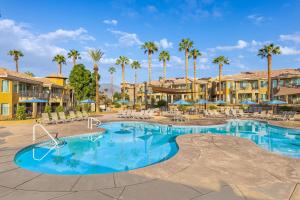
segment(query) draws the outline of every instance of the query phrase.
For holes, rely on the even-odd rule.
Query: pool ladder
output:
[[[93,126],[101,125],[103,123],[101,121],[96,118],[92,117],[89,117],[88,120],[88,129],[93,129]],[[95,122],[97,123],[94,123]]]
[[[36,138],[36,128],[39,127],[41,128],[46,135],[50,138],[54,145],[40,158],[36,158],[35,155],[35,147],[33,147],[33,159],[39,161],[45,158],[54,148],[58,147],[59,144],[57,140],[53,137],[43,125],[39,124],[35,124],[33,127],[33,144],[35,144]]]

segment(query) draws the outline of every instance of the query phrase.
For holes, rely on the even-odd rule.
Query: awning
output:
[[[49,101],[42,99],[29,99],[25,100],[21,100],[20,103],[46,103]]]
[[[173,94],[189,94],[194,92],[188,90],[182,89],[167,88],[161,87],[151,85],[148,87],[151,87],[153,92],[154,93],[158,93]]]
[[[273,96],[282,96],[289,95],[300,94],[300,88],[296,88],[284,87],[280,87],[279,91]]]

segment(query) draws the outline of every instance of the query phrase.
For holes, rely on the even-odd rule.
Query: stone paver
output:
[[[36,173],[32,172],[19,168],[14,170],[2,173],[0,173],[0,186],[11,187],[9,188],[14,188],[27,182],[41,175],[41,174]]]
[[[238,190],[239,189],[233,188],[229,186],[225,186],[221,188],[220,191],[216,191],[203,195],[197,197],[192,200],[246,200]]]
[[[43,174],[42,175],[35,178],[17,187],[17,189],[27,190],[46,191],[71,191],[74,184],[76,184],[76,183],[79,178],[79,176],[60,176]]]
[[[32,125],[18,125],[1,128],[5,140],[0,146],[0,200],[22,200],[26,199],[35,200],[53,199],[64,200],[82,199],[86,200],[93,199],[110,200],[115,199],[122,200],[167,199],[177,200],[193,199],[200,200],[208,199],[235,200],[300,200],[300,159],[284,157],[263,150],[250,141],[236,137],[206,134],[204,135],[198,134],[179,136],[176,140],[180,148],[178,153],[169,160],[146,167],[126,172],[111,174],[79,176],[63,176],[49,175],[31,172],[18,167],[13,161],[14,155],[19,149],[31,144],[32,135]],[[92,132],[86,128],[86,121],[69,123],[64,125],[46,126],[49,130],[59,132],[60,136],[66,136]],[[116,115],[106,115],[99,119],[106,121],[117,120]],[[96,133],[103,129],[95,129]],[[48,139],[41,136],[40,140]],[[214,123],[213,119],[208,123]]]
[[[77,183],[74,185],[72,190],[74,191],[91,190],[96,190],[106,188],[111,188],[115,187],[114,181],[113,174],[105,174],[101,175],[95,175],[81,176]]]
[[[125,189],[125,187],[115,187],[117,188],[103,189],[102,189],[98,191],[109,196],[113,198],[114,198],[118,199],[124,191]]]
[[[70,194],[66,195],[56,198],[54,199],[57,200],[114,200],[114,198],[112,198],[99,192],[95,191],[82,191],[78,192],[74,192]]]
[[[15,190],[15,191],[8,194],[4,196],[0,197],[0,200],[47,200],[55,198],[68,194],[69,193],[63,192],[47,192],[31,191]]]
[[[131,185],[133,186],[127,186],[121,196],[120,199],[125,200],[142,200],[140,199],[149,200],[189,200],[201,194],[197,191],[191,188],[181,184],[169,182],[161,180],[156,180],[147,183],[141,184]]]

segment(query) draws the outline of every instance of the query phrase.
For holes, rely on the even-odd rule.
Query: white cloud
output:
[[[232,46],[218,46],[214,48],[210,49],[213,51],[217,50],[226,51],[230,51],[234,50],[243,49],[247,47],[248,45],[248,43],[246,41],[242,40],[238,40],[237,44]]]
[[[300,34],[289,34],[285,35],[280,35],[280,40],[283,41],[291,41],[296,43],[300,43]]]
[[[199,69],[203,70],[207,70],[211,68],[210,67],[209,65],[201,65],[200,64]],[[202,74],[201,73],[201,75],[202,75]]]
[[[148,12],[153,12],[151,13],[157,12],[157,8],[153,5],[148,5],[146,8]]]
[[[80,28],[75,30],[69,30],[59,29],[55,31],[47,33],[39,34],[34,33],[28,28],[31,26],[25,26],[21,23],[18,23],[13,20],[9,19],[0,20],[0,58],[1,62],[0,65],[7,64],[4,66],[8,68],[7,63],[13,64],[11,57],[7,56],[7,52],[11,49],[19,49],[24,53],[24,57],[20,61],[21,69],[25,64],[26,69],[34,71],[38,74],[40,73],[43,74],[48,73],[52,68],[49,68],[49,66],[53,66],[53,70],[52,72],[56,72],[56,66],[52,61],[52,57],[56,54],[60,53],[66,55],[68,50],[58,44],[62,41],[66,42],[67,41],[72,40],[73,43],[89,40],[93,40],[94,38],[86,33],[88,32],[84,28]]]
[[[87,32],[88,31],[81,27],[79,29],[75,30],[67,30],[59,29],[53,32],[51,32],[44,34],[39,35],[37,38],[43,40],[53,40],[51,41],[58,40],[73,40],[77,39],[82,40],[95,40],[95,38],[91,36],[86,34]]]
[[[254,24],[259,25],[265,21],[266,19],[263,15],[257,14],[251,14],[253,15],[248,15],[247,18],[254,23]]]
[[[280,47],[282,54],[283,55],[299,55],[300,54],[300,50],[294,48],[283,46],[285,47]]]
[[[180,57],[176,56],[171,56],[170,58],[170,62],[175,65],[182,65],[184,62]]]
[[[109,19],[105,19],[107,20],[103,20],[104,25],[105,24],[112,25],[117,25],[118,23],[118,21],[114,19],[109,20],[111,19]]]
[[[109,28],[108,32],[109,31],[115,35],[118,39],[118,44],[122,46],[128,46],[141,45],[142,43],[139,39],[137,35],[138,34],[125,32],[124,31],[114,30],[110,30]]]
[[[173,43],[168,41],[166,38],[161,39],[159,42],[155,42],[155,43],[159,48],[168,49],[169,48],[173,48]]]

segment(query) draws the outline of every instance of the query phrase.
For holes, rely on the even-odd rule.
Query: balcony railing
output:
[[[49,95],[50,94],[38,92],[32,91],[21,92],[23,91],[19,92],[19,97],[22,98],[35,98],[44,99],[48,99]]]

